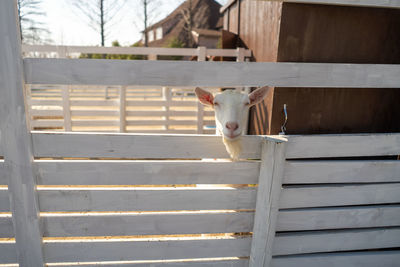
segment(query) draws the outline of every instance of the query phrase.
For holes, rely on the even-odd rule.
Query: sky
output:
[[[80,14],[78,9],[72,5],[73,0],[42,0],[42,8],[46,15],[43,19],[51,33],[51,38],[54,45],[100,45],[100,40],[99,33],[95,32],[88,24],[84,17]],[[113,26],[113,31],[109,33],[106,39],[106,46],[110,46],[112,41],[118,40],[121,45],[125,46],[133,44],[141,38],[140,32],[142,29],[139,8],[139,0],[126,0],[125,4],[114,20],[110,22]],[[162,19],[180,5],[185,0],[157,0],[157,5],[153,13],[154,15],[151,22],[154,23]],[[223,5],[228,0],[216,0]]]

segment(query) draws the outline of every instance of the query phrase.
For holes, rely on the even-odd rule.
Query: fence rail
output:
[[[223,57],[231,57],[236,58],[238,62],[243,61],[253,55],[250,50],[242,48],[232,49],[212,49],[204,47],[192,48],[174,48],[152,47],[100,47],[78,46],[62,46],[40,45],[22,45],[22,50],[25,54],[25,57],[50,57],[65,58],[84,53],[87,54],[112,54],[133,55],[146,55],[151,57],[149,59],[157,60],[157,56],[197,56],[199,61],[204,61],[208,57],[216,56]]]
[[[1,116],[0,161],[0,265],[39,266],[103,265],[112,266],[132,265],[139,266],[221,266],[282,267],[353,266],[358,267],[397,266],[400,259],[400,228],[398,212],[400,200],[400,179],[399,174],[400,134],[335,135],[309,136],[243,136],[240,161],[232,163],[219,136],[189,135],[105,133],[74,133],[30,132],[26,126],[23,75],[29,84],[46,83],[63,86],[101,84],[121,86],[109,91],[109,99],[99,99],[92,103],[86,98],[61,102],[62,97],[79,93],[72,90],[55,92],[46,100],[48,105],[63,105],[57,110],[68,110],[65,127],[73,127],[78,104],[104,104],[102,114],[111,114],[121,118],[139,111],[129,109],[129,105],[136,102],[127,88],[132,85],[171,86],[233,86],[266,85],[295,86],[392,87],[399,82],[399,67],[394,65],[376,65],[248,63],[176,62],[142,62],[144,69],[134,62],[94,60],[38,59],[21,59],[21,55],[16,14],[16,1],[0,1],[0,59],[0,76],[0,112]],[[129,122],[121,119],[118,128],[130,127]],[[117,102],[123,103],[118,110],[110,108]],[[151,97],[151,103],[158,105],[162,101]],[[32,96],[31,104],[40,99]]]
[[[79,131],[159,133],[215,134],[215,127],[214,114],[213,109],[199,105],[194,93],[194,88],[171,88],[167,87],[149,88],[130,86],[117,86],[111,87],[89,86],[26,85],[27,95],[28,113],[30,120],[30,126],[32,130]],[[211,92],[217,92],[217,88],[208,88]]]

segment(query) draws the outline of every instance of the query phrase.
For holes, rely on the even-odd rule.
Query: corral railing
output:
[[[35,84],[26,86],[26,92],[31,130],[80,131],[114,132],[159,133],[183,133],[211,134],[215,133],[215,124],[213,110],[198,104],[193,92],[194,87],[174,88],[162,86],[130,86],[74,85],[65,86],[57,85]],[[25,57],[75,58],[84,53],[93,53],[109,55],[119,54],[138,55],[144,55],[156,61],[157,55],[166,56],[183,56],[197,57],[197,61],[204,61],[214,56],[235,58],[237,62],[243,62],[251,56],[251,51],[243,48],[231,49],[209,49],[205,47],[191,48],[115,47],[56,46],[43,45],[21,45]],[[207,88],[211,91],[217,91],[219,88]]]
[[[98,132],[165,133],[192,134],[215,134],[215,128],[214,111],[210,108],[199,104],[195,96],[193,87],[178,88],[147,86],[77,86],[71,85],[65,86],[43,85],[27,85],[27,94],[28,114],[31,130]],[[212,92],[217,92],[218,88],[207,88]]]
[[[396,266],[400,260],[399,215],[400,191],[399,162],[396,156],[400,154],[400,134],[333,135],[311,136],[243,136],[243,151],[238,162],[230,162],[220,137],[201,135],[149,135],[106,133],[73,133],[29,132],[26,123],[23,84],[93,85],[98,84],[125,86],[258,86],[263,85],[327,87],[396,87],[400,82],[400,67],[392,65],[177,62],[46,59],[21,59],[15,3],[3,0],[0,4],[0,110],[1,118],[0,154],[4,159],[0,164],[0,264],[26,266],[70,266],[82,264],[89,266],[237,266],[272,266],[276,267],[301,266]]]
[[[25,44],[21,46],[25,57],[58,58],[75,58],[82,54],[94,54],[117,55],[139,55],[148,56],[148,60],[157,60],[157,56],[176,56],[197,57],[197,61],[204,61],[211,57],[228,57],[235,58],[237,62],[241,62],[253,55],[250,50],[244,48],[230,49],[214,49],[201,46],[197,48],[174,48],[152,47],[112,47],[78,46],[65,46],[43,45],[27,45]]]

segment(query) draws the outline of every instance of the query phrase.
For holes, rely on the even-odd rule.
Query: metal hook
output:
[[[286,133],[286,127],[288,119],[287,109],[287,105],[285,104],[284,103],[283,111],[285,116],[285,120],[284,123],[281,127],[281,133],[280,131],[279,135],[285,135]]]

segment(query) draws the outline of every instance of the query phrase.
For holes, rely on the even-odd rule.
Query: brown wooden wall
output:
[[[254,51],[255,61],[301,62],[358,63],[377,63],[400,64],[400,10],[370,8],[299,4],[242,0],[240,4],[241,10],[237,11],[237,4],[223,14],[240,12],[240,21],[235,21],[239,26],[239,35],[246,46]],[[283,104],[287,104],[289,118],[287,134],[342,133],[369,132],[400,132],[400,89],[342,89],[280,88],[272,88],[264,103],[252,109],[249,128],[251,134],[278,134],[283,121]],[[230,30],[235,28],[230,15]]]

